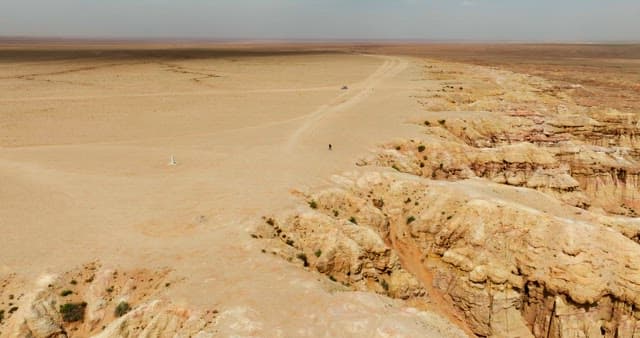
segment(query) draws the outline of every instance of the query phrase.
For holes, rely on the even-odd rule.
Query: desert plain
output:
[[[640,48],[635,45],[571,45],[299,44],[245,44],[37,41],[1,41],[0,47],[0,336],[49,337],[473,337],[636,337],[640,332],[640,180]]]

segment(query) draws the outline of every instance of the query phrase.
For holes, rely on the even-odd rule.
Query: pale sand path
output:
[[[421,64],[414,59],[391,57],[349,56],[358,59],[347,66],[375,63],[371,71],[358,78],[350,72],[341,83],[338,78],[312,89],[325,92],[325,100],[315,107],[310,103],[319,101],[314,95],[307,106],[295,99],[281,98],[283,110],[291,104],[297,113],[249,125],[204,132],[196,128],[180,130],[180,135],[157,135],[152,133],[138,139],[118,135],[114,141],[90,139],[70,144],[0,148],[0,225],[4,231],[0,255],[0,273],[19,271],[36,275],[45,271],[62,271],[94,259],[117,266],[173,267],[176,275],[188,277],[169,291],[171,298],[191,305],[248,306],[256,311],[256,317],[277,327],[309,325],[309,313],[297,310],[310,306],[325,308],[338,300],[318,287],[314,280],[319,278],[273,256],[261,253],[261,243],[252,239],[246,231],[248,224],[261,216],[295,205],[290,189],[323,186],[332,174],[354,169],[356,159],[379,142],[416,133],[417,128],[401,122],[421,110],[412,96],[424,84]],[[178,92],[179,96],[236,95],[237,90]],[[64,104],[65,100],[78,100],[79,96],[54,96],[55,104]],[[284,93],[291,89],[264,89],[263,93]],[[167,166],[171,153],[176,156],[178,166]],[[129,93],[118,98],[157,95]],[[349,85],[349,91],[340,91],[342,83]],[[86,95],[86,99],[105,98],[98,95]],[[329,143],[334,145],[334,151],[326,150]],[[315,318],[320,328],[324,319]],[[49,101],[42,95],[37,100]]]

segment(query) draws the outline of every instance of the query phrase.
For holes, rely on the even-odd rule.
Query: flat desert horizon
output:
[[[51,41],[0,40],[0,336],[68,337],[232,337],[574,337],[633,337],[640,328],[640,220],[640,180],[640,44],[472,44],[362,43],[251,43]]]

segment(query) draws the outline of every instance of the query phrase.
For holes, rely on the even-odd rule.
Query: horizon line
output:
[[[183,37],[108,37],[60,36],[42,36],[0,35],[0,43],[15,42],[82,42],[105,43],[142,43],[146,42],[153,43],[197,43],[244,44],[259,43],[268,44],[289,43],[293,44],[300,43],[337,43],[341,44],[352,43],[356,44],[379,43],[419,43],[428,44],[432,43],[471,44],[630,44],[640,44],[640,40],[573,40],[531,39],[498,39],[494,40],[472,39],[443,39],[413,38],[382,38],[378,39],[366,38],[205,38]]]

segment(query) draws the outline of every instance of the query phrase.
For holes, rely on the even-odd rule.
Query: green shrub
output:
[[[267,224],[271,226],[274,226],[275,224],[275,222],[273,218],[268,218],[266,221]]]
[[[314,253],[316,257],[320,257],[322,255],[322,251],[319,249],[314,252]]]
[[[60,294],[60,296],[65,297],[72,294],[73,292],[73,291],[66,289],[68,290],[63,290]]]
[[[4,310],[0,310],[0,323],[2,323],[4,319]]]
[[[426,149],[427,148],[423,145],[419,145],[421,146],[418,146],[418,151],[421,152],[425,151]]]
[[[349,221],[354,224],[358,224],[355,217],[353,217],[353,216],[349,218]]]
[[[415,221],[415,217],[413,216],[411,216],[407,218],[406,223],[407,225],[410,224]]]
[[[334,217],[338,217],[339,215],[339,214],[338,210],[333,210],[333,213]]]
[[[387,282],[383,279],[384,280],[381,280],[380,284],[385,291],[388,292],[389,288],[389,286]]]
[[[77,284],[77,282],[74,278],[74,280],[72,280],[71,279],[70,284],[75,285]]]
[[[440,120],[438,120],[438,122],[440,125],[444,125],[446,124],[446,120],[442,119]]]
[[[117,317],[120,317],[124,315],[130,311],[132,309],[131,308],[128,302],[122,301],[116,307],[114,311],[114,315]]]
[[[71,322],[82,321],[84,318],[85,309],[87,305],[86,301],[81,303],[68,303],[60,305],[59,312],[61,313],[62,317],[65,322]]]
[[[10,313],[8,314],[13,314],[15,312],[19,309],[17,306],[14,306],[10,308],[8,312]]]
[[[313,209],[317,209],[318,205],[317,204],[314,200],[308,202],[309,207],[311,207]]]
[[[396,166],[398,165],[393,164],[392,167],[394,170],[399,171],[401,170]]]
[[[430,126],[432,124],[428,121],[424,121],[424,123],[426,126]]]
[[[287,245],[292,246],[294,245],[294,241],[291,239],[287,239],[286,242]]]

